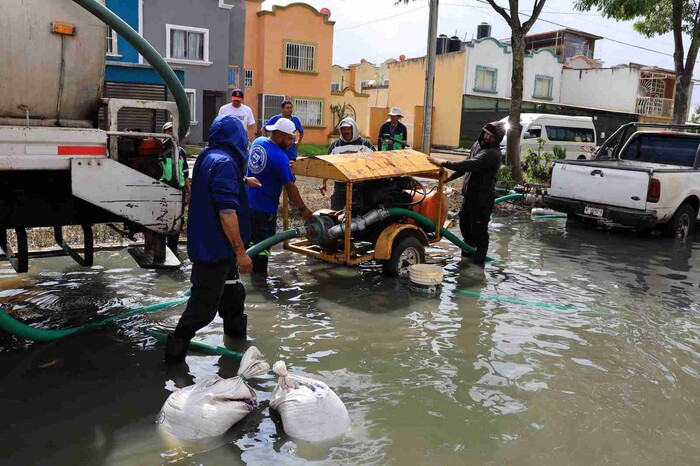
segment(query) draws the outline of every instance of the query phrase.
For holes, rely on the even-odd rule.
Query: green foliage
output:
[[[515,181],[513,176],[511,167],[507,165],[500,165],[497,178],[497,186],[506,188],[510,188],[515,185]]]
[[[553,161],[564,159],[566,155],[566,149],[560,146],[554,146],[553,152],[542,151],[545,142],[542,138],[537,138],[538,148],[536,149],[531,148],[527,150],[527,154],[524,160],[526,174],[529,182],[539,184],[548,184],[550,173]]]
[[[297,149],[298,156],[306,156],[327,155],[329,147],[330,146],[326,145],[306,144],[302,143]]]
[[[690,116],[689,121],[696,124],[700,124],[700,106],[694,107],[693,114]]]
[[[333,105],[331,105],[330,108],[334,120],[333,125],[333,131],[336,132],[341,121],[345,118],[350,115],[346,113],[347,103]]]

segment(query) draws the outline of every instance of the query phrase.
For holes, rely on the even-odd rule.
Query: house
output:
[[[359,63],[352,64],[345,68],[339,65],[333,65],[332,70],[332,92],[339,92],[348,87],[349,87],[360,93],[365,92],[369,87],[384,86],[388,86],[389,80],[389,64],[396,60],[392,58],[388,59],[380,65],[375,65],[363,58]]]
[[[243,66],[246,17],[246,2],[242,0],[207,0],[196,2],[177,2],[169,0],[139,0],[143,19],[142,34],[171,65],[184,69],[186,80],[186,90],[190,103],[192,118],[189,141],[197,143],[207,139],[212,121],[218,114],[219,108],[230,101],[230,89],[239,86],[240,70]]]
[[[151,100],[167,100],[168,96],[166,87],[162,80],[151,66],[145,63],[134,47],[114,31],[111,27],[107,26],[107,34],[105,48],[106,55],[105,80],[103,91],[103,98],[121,98]],[[125,108],[119,112],[119,130],[138,130],[150,132],[160,128],[168,117],[165,111]],[[143,35],[142,28],[140,0],[107,0],[105,5],[135,30]],[[184,69],[175,65],[174,70],[180,82],[184,84]],[[102,127],[106,126],[104,110],[100,118]]]
[[[529,40],[530,48],[524,59],[523,112],[540,113],[554,113],[593,117],[596,127],[599,141],[603,141],[622,124],[633,121],[672,122],[675,75],[669,70],[636,64],[623,65],[605,68],[601,61],[593,58],[594,43],[600,37],[567,29],[562,31],[535,35]],[[477,138],[484,123],[508,116],[510,105],[512,65],[512,53],[510,45],[482,33],[477,39],[463,43],[463,49],[437,54],[433,120],[432,145],[447,147],[467,146]],[[420,144],[426,57],[389,63],[391,77],[387,106],[400,106],[405,114],[404,122],[409,129],[409,140],[415,148]]]
[[[331,97],[331,75],[334,22],[330,20],[330,12],[326,9],[319,11],[305,3],[293,3],[286,6],[273,6],[271,10],[262,10],[262,0],[246,0],[244,79],[245,103],[251,107],[259,125],[280,112],[280,103],[288,97],[294,103],[294,112],[305,128],[304,143],[326,144],[332,124],[330,113]]]
[[[242,69],[245,20],[245,4],[243,0],[206,0],[198,3],[174,2],[166,0],[107,0],[106,5],[144,37],[170,64],[185,87],[190,106],[191,120],[189,142],[198,143],[206,140],[211,123],[218,113],[219,107],[228,102],[229,89],[239,86],[237,70]],[[106,46],[107,56],[104,96],[152,100],[172,100],[163,82],[157,74],[129,44],[110,29],[108,33]],[[139,109],[123,109],[120,115],[120,129],[158,130],[168,117],[162,112]]]

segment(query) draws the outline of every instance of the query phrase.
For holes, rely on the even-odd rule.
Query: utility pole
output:
[[[429,0],[429,25],[427,47],[427,53],[425,93],[423,117],[423,134],[421,150],[425,154],[430,155],[430,151],[432,127],[432,118],[436,57],[437,53],[436,45],[437,41],[438,11],[438,0]]]

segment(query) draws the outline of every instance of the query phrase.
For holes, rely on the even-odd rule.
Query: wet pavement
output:
[[[296,371],[323,379],[345,401],[353,423],[345,437],[328,445],[300,444],[279,433],[266,406],[276,382],[271,375],[252,381],[263,407],[221,437],[196,444],[173,444],[160,437],[154,421],[169,392],[212,375],[235,376],[238,364],[217,356],[189,355],[186,366],[169,370],[161,362],[164,348],[142,330],[174,328],[183,306],[129,319],[91,332],[48,343],[29,343],[0,333],[0,411],[3,417],[0,463],[29,465],[282,464],[507,464],[699,464],[700,453],[700,236],[685,242],[594,229],[560,220],[534,220],[526,217],[493,217],[491,254],[504,260],[481,269],[458,262],[455,247],[430,248],[431,258],[445,264],[445,283],[438,298],[411,296],[408,281],[383,277],[376,265],[353,269],[331,266],[277,249],[271,261],[273,276],[263,283],[247,283],[250,338],[272,363],[281,358]],[[168,273],[138,269],[126,251],[98,252],[94,267],[85,270],[64,258],[32,261],[29,275],[16,276],[6,263],[0,264],[0,302],[3,308],[32,325],[47,328],[64,328],[170,298],[186,288],[190,268]],[[196,337],[207,344],[224,345],[219,318]],[[516,304],[464,295],[463,290],[536,304]]]

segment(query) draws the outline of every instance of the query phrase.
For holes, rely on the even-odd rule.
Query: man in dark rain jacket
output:
[[[245,290],[238,273],[249,273],[252,268],[252,261],[245,248],[251,237],[250,209],[245,189],[246,185],[260,185],[256,179],[245,177],[248,140],[246,130],[238,119],[230,115],[216,117],[212,124],[207,146],[198,156],[194,166],[191,199],[188,221],[188,256],[193,263],[191,275],[191,296],[173,334],[167,337],[165,360],[168,364],[178,364],[184,361],[189,343],[197,331],[209,324],[218,312],[223,320],[224,333],[230,337],[246,339],[247,317],[244,312]]]
[[[459,214],[460,222],[460,229],[465,242],[476,249],[473,261],[478,265],[483,266],[487,255],[489,240],[488,225],[494,205],[495,195],[495,186],[501,159],[500,144],[506,134],[506,126],[504,122],[494,122],[486,124],[483,128],[478,141],[473,145],[469,158],[458,162],[446,161],[429,157],[430,161],[437,165],[454,171],[449,180],[466,175],[462,190],[463,200]]]

